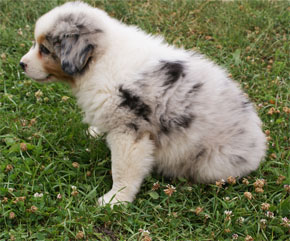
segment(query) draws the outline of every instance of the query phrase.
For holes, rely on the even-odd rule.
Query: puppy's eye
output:
[[[45,46],[41,44],[39,47],[40,54],[41,53],[46,54],[50,54],[50,52]]]

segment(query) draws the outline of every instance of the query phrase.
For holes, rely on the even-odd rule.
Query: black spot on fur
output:
[[[54,60],[57,61],[58,59],[57,55],[54,53],[51,54],[51,55]]]
[[[73,66],[70,62],[64,61],[63,60],[62,67],[63,71],[70,75],[72,75],[76,73],[77,71],[74,65]]]
[[[81,30],[85,28],[83,24],[78,24],[76,25],[79,30]]]
[[[136,124],[132,123],[128,123],[126,126],[131,129],[135,130],[137,132],[139,128],[138,127]]]
[[[164,115],[161,115],[159,119],[160,125],[160,130],[165,134],[169,134],[169,133],[171,129],[184,128],[184,129],[189,128],[191,124],[194,119],[194,116],[192,115],[181,115],[173,118],[169,118]]]
[[[177,126],[184,128],[188,128],[193,120],[195,118],[191,115],[182,115],[174,119],[173,120],[173,121],[176,125]]]
[[[94,47],[94,46],[90,44],[89,44],[84,48],[82,49],[79,55],[80,57],[81,58],[86,55],[95,48]]]
[[[65,55],[69,55],[72,49],[72,45],[71,44],[67,46],[65,51]],[[62,47],[63,47],[63,46],[62,45]]]
[[[40,44],[39,49],[39,51],[41,54],[48,55],[51,53],[43,44]]]
[[[103,33],[103,30],[99,29],[95,29],[94,32],[97,33]]]
[[[149,120],[149,116],[151,113],[152,112],[149,106],[142,101],[140,97],[134,94],[131,90],[125,89],[124,89],[122,85],[121,87],[120,85],[119,90],[121,94],[122,101],[120,105],[122,107],[126,107],[130,109],[136,116],[141,117],[147,121],[150,122]]]
[[[160,124],[160,128],[161,130],[164,134],[168,134],[169,132],[170,124],[169,126],[168,120],[167,122],[162,114],[159,119]]]
[[[162,64],[161,71],[165,71],[167,78],[163,85],[164,86],[173,85],[180,77],[184,77],[185,75],[184,71],[184,67],[181,61],[171,62],[160,61],[162,62]]]
[[[198,84],[194,84],[191,89],[190,89],[188,93],[190,94],[196,92],[200,90],[200,88],[205,84],[203,83],[196,83]]]

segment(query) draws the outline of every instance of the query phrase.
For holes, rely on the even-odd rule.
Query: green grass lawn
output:
[[[110,172],[110,153],[105,144],[104,138],[90,139],[86,133],[87,126],[81,122],[82,116],[68,87],[60,83],[41,85],[32,81],[24,75],[18,65],[20,58],[30,48],[33,37],[34,24],[37,18],[52,8],[64,2],[63,0],[0,0],[0,221],[0,240],[72,240],[76,239],[93,240],[253,240],[290,240],[290,199],[289,195],[290,173],[289,163],[290,155],[290,132],[289,128],[290,92],[289,34],[290,10],[289,1],[237,1],[231,2],[162,0],[138,1],[87,1],[105,10],[111,15],[129,24],[135,24],[150,33],[164,35],[169,43],[199,51],[226,68],[256,104],[258,112],[263,122],[269,145],[267,156],[257,171],[235,183],[223,185],[194,185],[185,180],[168,180],[154,173],[146,179],[134,203],[127,206],[116,206],[112,210],[108,207],[98,207],[97,198],[109,190],[112,184]],[[169,183],[177,189],[169,197],[164,191]]]

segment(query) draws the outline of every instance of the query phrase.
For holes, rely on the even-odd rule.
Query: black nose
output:
[[[25,70],[27,65],[25,63],[21,62],[19,63],[21,67],[25,72]]]

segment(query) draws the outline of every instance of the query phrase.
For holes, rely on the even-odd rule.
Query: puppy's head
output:
[[[101,56],[105,49],[104,32],[100,26],[104,26],[101,19],[107,15],[102,11],[91,7],[86,4],[78,2],[65,4],[52,10],[38,19],[35,29],[35,41],[28,53],[21,58],[20,65],[28,76],[38,81],[42,82],[59,80],[73,83],[90,68],[91,63]]]

